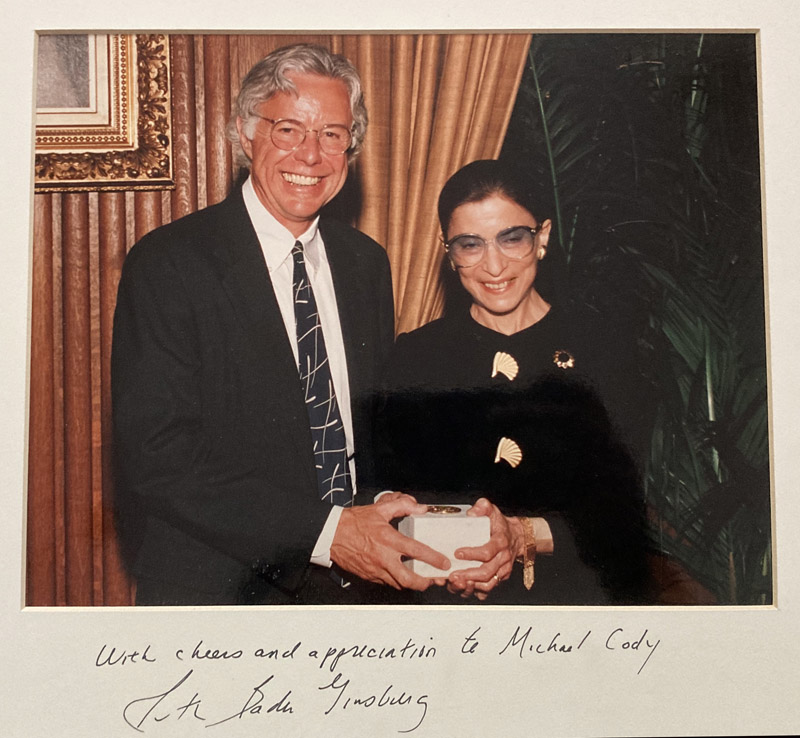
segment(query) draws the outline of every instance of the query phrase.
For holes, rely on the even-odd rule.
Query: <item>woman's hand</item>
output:
[[[484,563],[477,567],[455,571],[450,574],[447,584],[448,590],[467,598],[473,595],[480,600],[485,600],[496,585],[510,577],[515,559],[523,553],[524,532],[521,523],[517,518],[507,517],[493,504],[487,498],[480,498],[466,514],[472,516],[488,516],[490,520],[490,540],[480,547],[466,547],[455,550],[456,559],[478,560]]]

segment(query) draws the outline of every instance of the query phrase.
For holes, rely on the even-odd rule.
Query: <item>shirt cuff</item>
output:
[[[537,546],[537,553],[546,554],[551,554],[554,550],[554,543],[553,534],[547,519],[540,517],[533,517],[532,523]]]
[[[330,556],[330,550],[341,515],[344,507],[334,505],[318,538],[311,555],[310,563],[325,567],[330,568],[332,563]]]

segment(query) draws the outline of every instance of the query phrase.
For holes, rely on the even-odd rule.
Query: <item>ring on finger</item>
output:
[[[500,580],[497,574],[496,573],[493,577],[499,584]]]

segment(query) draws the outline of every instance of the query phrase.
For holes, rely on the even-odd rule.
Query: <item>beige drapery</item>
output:
[[[410,331],[439,315],[443,303],[438,269],[442,256],[436,208],[437,197],[446,179],[464,164],[479,158],[495,158],[500,152],[527,55],[530,36],[517,34],[386,36],[357,37],[354,50],[342,49],[365,73],[365,84],[371,119],[363,158],[359,166],[363,173],[364,204],[358,226],[385,246],[392,266],[398,332]]]
[[[112,317],[119,274],[127,249],[149,230],[225,197],[234,174],[223,132],[240,79],[253,63],[276,47],[299,41],[318,42],[350,57],[362,74],[371,121],[365,149],[352,178],[362,206],[356,224],[386,246],[393,266],[399,330],[408,330],[434,317],[440,305],[435,204],[441,184],[464,162],[498,154],[514,100],[529,40],[527,35],[249,35],[175,36],[171,37],[173,138],[176,189],[170,192],[38,193],[34,199],[26,604],[31,605],[130,605],[131,584],[120,563],[111,510],[113,482],[109,371]]]

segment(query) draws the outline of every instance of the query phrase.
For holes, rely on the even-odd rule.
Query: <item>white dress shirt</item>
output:
[[[249,177],[242,188],[244,202],[260,243],[295,360],[297,365],[298,357],[293,290],[293,260],[291,252],[297,240],[303,244],[306,268],[317,304],[334,386],[346,436],[348,457],[354,493],[356,489],[352,421],[347,366],[338,310],[331,272],[324,244],[318,229],[317,217],[306,231],[296,238],[272,216],[259,200]],[[311,562],[323,566],[331,566],[330,549],[343,507],[334,505],[312,553]]]

